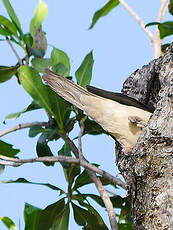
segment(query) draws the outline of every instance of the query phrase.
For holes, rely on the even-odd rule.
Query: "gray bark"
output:
[[[117,162],[119,169],[126,181],[131,202],[131,207],[134,230],[173,230],[173,59],[173,43],[166,51],[165,56],[154,60],[147,65],[136,71],[124,82],[122,93],[123,93],[135,98],[144,103],[154,106],[155,110],[137,143],[131,152],[124,154],[118,144],[116,146]]]

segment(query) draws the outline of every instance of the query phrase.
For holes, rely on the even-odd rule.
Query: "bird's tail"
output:
[[[44,80],[47,84],[51,88],[60,96],[64,98],[66,100],[73,104],[82,110],[83,110],[83,106],[84,106],[80,99],[82,95],[90,96],[92,95],[93,97],[93,94],[89,92],[84,88],[74,83],[70,80],[66,78],[56,74],[50,70],[49,69],[45,69],[45,74],[43,77]]]

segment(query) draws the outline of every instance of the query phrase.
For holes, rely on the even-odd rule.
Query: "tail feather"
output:
[[[74,83],[70,80],[66,78],[56,74],[50,70],[48,69],[45,70],[45,74],[43,77],[44,80],[47,84],[49,86],[60,96],[64,98],[66,100],[73,104],[82,110],[83,110],[83,106],[84,106],[80,99],[83,94],[89,96],[93,95],[93,94],[89,92],[84,88]]]

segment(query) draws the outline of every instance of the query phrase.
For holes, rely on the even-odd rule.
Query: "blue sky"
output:
[[[120,5],[116,8],[107,16],[101,19],[92,30],[88,30],[93,16],[94,12],[103,6],[107,1],[103,0],[91,0],[85,1],[75,0],[71,1],[65,0],[45,0],[48,6],[48,14],[43,25],[43,30],[46,30],[48,43],[66,52],[70,58],[72,68],[71,75],[74,76],[74,72],[79,66],[86,54],[93,50],[95,60],[91,85],[106,89],[112,91],[120,91],[124,80],[134,71],[138,68],[152,60],[152,51],[149,39],[129,13]],[[40,186],[34,186],[18,184],[0,184],[0,216],[8,216],[14,220],[18,226],[20,218],[23,230],[23,213],[24,201],[38,207],[43,208],[52,203],[57,201],[57,193],[47,188]],[[26,94],[22,87],[17,84],[15,76],[13,79],[0,85],[1,110],[0,117],[0,131],[23,122],[40,121],[47,120],[46,114],[42,111],[31,112],[16,120],[7,121],[6,126],[2,123],[6,115],[10,113],[19,111],[26,107],[31,101],[30,96]],[[60,164],[53,167],[46,167],[41,164],[29,164],[16,168],[8,167],[0,176],[0,180],[16,179],[20,177],[24,177],[30,181],[39,182],[50,183],[66,189],[66,184],[63,178],[63,174]],[[86,158],[91,162],[99,163],[102,168],[113,174],[117,173],[114,161],[114,141],[109,137],[105,135],[99,136],[88,136],[83,138],[83,147]],[[21,149],[20,158],[30,158],[35,156],[35,145],[38,137],[31,139],[28,136],[28,130],[22,130],[4,137],[1,139],[13,144],[17,148]],[[145,23],[156,21],[160,1],[157,0],[135,1],[128,1],[138,14],[143,18]],[[21,22],[24,31],[28,33],[30,20],[33,14],[38,1],[34,0],[26,1],[13,0],[13,6]],[[17,62],[16,58],[7,43],[0,41],[0,65],[12,65]],[[54,151],[61,148],[63,142],[60,141],[52,143]],[[0,0],[0,15],[7,15],[2,3]],[[69,229],[77,230],[82,228],[76,226],[72,220]],[[93,186],[88,186],[89,193],[96,192]],[[106,221],[108,223],[107,215],[101,210]],[[4,226],[0,223],[0,230],[6,230]],[[18,54],[23,56],[22,52],[16,47]],[[47,54],[48,56],[51,50],[51,46],[49,46]],[[171,16],[168,15],[164,18],[171,20]],[[79,131],[76,126],[74,135]]]

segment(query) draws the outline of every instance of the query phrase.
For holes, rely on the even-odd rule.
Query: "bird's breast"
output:
[[[102,128],[116,138],[120,143],[120,144],[126,148],[132,148],[136,143],[138,138],[141,134],[142,131],[141,128],[134,124],[129,121],[129,116],[136,116],[140,117],[146,124],[150,116],[150,113],[141,109],[139,109],[135,107],[123,105],[117,102],[99,97],[83,96],[81,100],[84,106],[84,111],[90,116],[98,123],[102,126]]]

